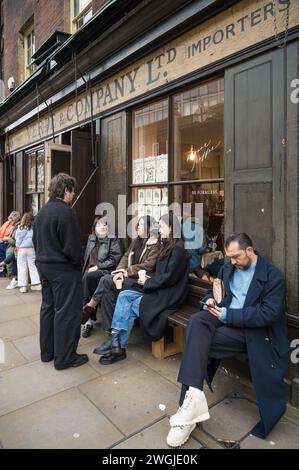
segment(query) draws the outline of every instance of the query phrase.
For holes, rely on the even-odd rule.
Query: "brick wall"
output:
[[[68,1],[66,0],[4,0],[3,5],[3,15],[4,27],[3,31],[4,45],[3,73],[5,96],[8,96],[9,92],[7,85],[7,81],[9,77],[13,76],[15,80],[15,87],[20,83],[21,75],[23,71],[20,48],[19,33],[30,19],[34,15],[34,26],[35,32],[36,50],[44,43],[55,30],[64,31],[69,32],[69,9],[67,9]],[[93,13],[95,13],[107,0],[93,0]]]

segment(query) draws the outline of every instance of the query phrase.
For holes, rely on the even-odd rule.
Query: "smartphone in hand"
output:
[[[213,299],[212,299],[214,303],[213,305],[209,305],[205,302],[204,301],[200,301],[199,303],[206,306],[207,307],[211,306],[209,307],[215,307],[216,305],[216,301]]]

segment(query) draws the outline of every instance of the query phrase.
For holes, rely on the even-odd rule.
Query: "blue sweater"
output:
[[[230,309],[238,309],[243,308],[249,287],[253,278],[255,271],[256,267],[256,263],[250,265],[250,267],[246,269],[241,269],[237,268],[234,273],[229,282],[231,292],[233,296],[231,302],[229,306]],[[219,318],[223,322],[227,321],[226,320],[227,311],[226,307],[221,308],[223,311]]]

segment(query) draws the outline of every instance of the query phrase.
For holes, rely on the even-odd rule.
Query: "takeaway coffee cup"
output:
[[[143,281],[146,279],[146,270],[139,270],[138,273],[139,278],[142,282]]]
[[[117,279],[116,282],[116,289],[118,290],[122,289],[123,279]]]

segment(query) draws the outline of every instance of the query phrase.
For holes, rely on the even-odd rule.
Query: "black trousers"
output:
[[[210,359],[220,359],[233,356],[247,351],[245,333],[242,328],[236,328],[228,327],[215,316],[206,311],[200,311],[199,313],[192,315],[189,321],[186,332],[186,342],[179,373],[178,380],[182,385],[180,404],[181,405],[184,399],[186,391],[190,386],[203,390],[204,381],[207,377],[207,369]]]
[[[105,331],[109,332],[111,325],[115,307],[119,293],[120,291],[116,289],[116,287],[113,281],[113,278],[109,273],[101,278],[97,288],[92,297],[99,303],[101,301],[101,309],[102,327]]]
[[[41,275],[42,287],[42,303],[40,313],[40,337],[41,359],[46,360],[54,359],[55,365],[60,365],[72,362],[76,356],[76,352],[80,335],[80,330],[82,315],[82,300],[83,296],[82,285],[82,274],[79,270],[60,264],[55,265],[43,263],[38,263],[38,269]]]
[[[84,304],[88,303],[90,301],[94,294],[98,286],[101,279],[105,274],[103,271],[99,270],[91,272],[86,272],[83,277],[83,300]]]

